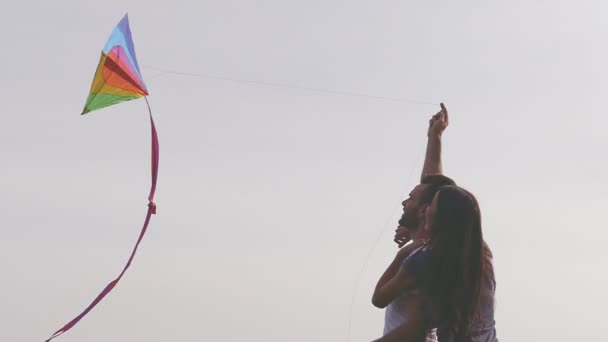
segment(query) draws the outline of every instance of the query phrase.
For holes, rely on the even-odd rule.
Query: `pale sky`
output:
[[[369,341],[381,335],[384,315],[369,302],[376,281],[397,251],[392,239],[402,197],[415,185],[421,169],[427,122],[438,106],[310,91],[299,86],[435,103],[446,102],[452,119],[443,139],[445,173],[477,195],[482,209],[484,236],[494,252],[497,281],[497,330],[500,341],[608,341],[603,324],[608,298],[605,215],[608,199],[604,101],[608,81],[608,5],[603,1],[339,1],[335,0],[197,1],[5,1],[0,2],[0,96],[3,107],[0,143],[1,228],[0,341],[42,341],[81,311],[123,267],[145,217],[149,179],[149,128],[143,99],[80,116],[101,51],[115,24],[129,11],[135,45],[157,123],[161,149],[157,200],[158,209],[132,266],[115,290],[73,329],[55,341],[291,341]],[[228,78],[293,85],[285,88],[207,78],[158,74],[152,67]]]

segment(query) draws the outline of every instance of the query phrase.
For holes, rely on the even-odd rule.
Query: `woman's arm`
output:
[[[406,291],[415,289],[416,285],[413,277],[409,276],[405,270],[398,264],[396,273],[386,281],[381,278],[374,292],[372,299],[373,305],[379,308],[384,308],[400,295],[406,292]]]
[[[398,294],[395,297],[387,296],[387,285],[392,284],[391,286],[394,287],[398,286],[398,282],[402,282],[405,280],[400,278],[408,277],[402,272],[400,273],[402,263],[411,253],[423,244],[417,242],[413,242],[399,250],[395,258],[380,278],[375,288],[372,298],[373,305],[379,308],[385,308]],[[399,279],[394,279],[398,276],[399,274]]]

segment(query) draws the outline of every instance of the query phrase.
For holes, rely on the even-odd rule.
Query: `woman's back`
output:
[[[417,250],[404,261],[403,266],[407,272],[414,277],[423,297],[424,314],[428,323],[430,328],[437,328],[436,332],[439,342],[446,341],[447,329],[450,325],[449,322],[442,321],[440,312],[441,308],[438,304],[437,297],[429,292],[428,263],[428,259],[430,251],[428,246]],[[485,277],[481,284],[480,295],[477,305],[477,313],[471,322],[469,331],[472,338],[472,342],[497,342],[498,340],[496,335],[494,313],[495,283],[493,277],[493,273],[489,274],[487,272],[488,277]],[[462,338],[452,342],[469,342]]]

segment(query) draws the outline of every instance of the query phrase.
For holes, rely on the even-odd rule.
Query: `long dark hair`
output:
[[[481,216],[478,202],[471,193],[457,186],[445,186],[440,188],[436,195],[437,209],[430,227],[429,256],[429,264],[426,270],[428,283],[429,295],[434,299],[437,310],[438,336],[441,341],[451,342],[472,341],[471,323],[477,318],[482,288],[485,279],[495,282],[491,262],[491,254],[484,242],[481,227]]]

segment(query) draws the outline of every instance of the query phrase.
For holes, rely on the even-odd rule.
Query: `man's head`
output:
[[[422,230],[421,226],[424,220],[424,210],[432,201],[439,188],[443,186],[457,184],[451,179],[443,175],[431,175],[423,177],[421,184],[417,185],[410,193],[408,198],[402,202],[404,211],[399,221],[399,225],[406,227],[412,234]]]

